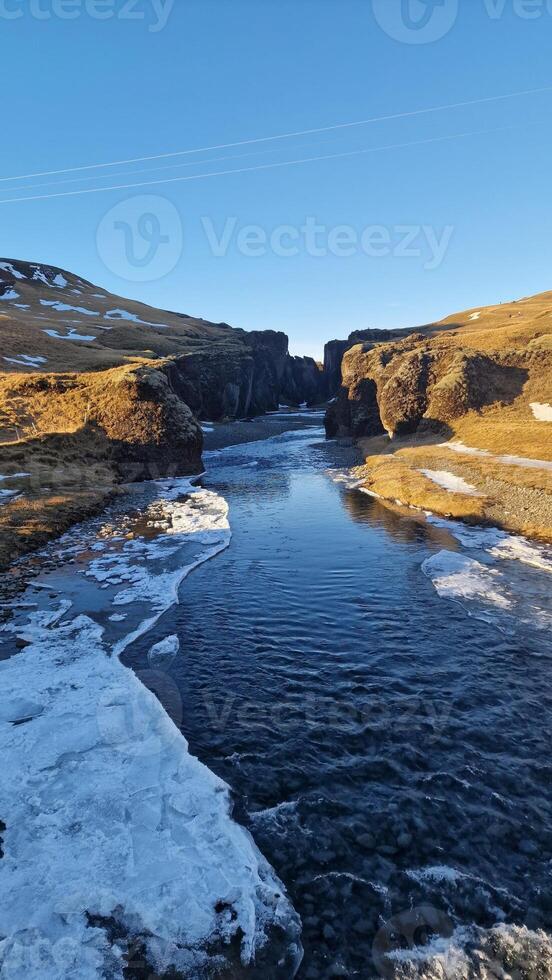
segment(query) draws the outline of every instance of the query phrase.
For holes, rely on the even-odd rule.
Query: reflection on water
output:
[[[126,661],[142,668],[151,642],[177,632],[182,650],[169,669],[183,700],[183,730],[194,752],[235,788],[236,811],[287,885],[304,925],[305,960],[300,975],[307,978],[396,976],[385,953],[397,943],[407,947],[472,923],[487,929],[501,921],[551,930],[552,894],[549,865],[552,842],[550,737],[552,697],[543,651],[552,652],[550,636],[523,626],[506,633],[470,617],[460,605],[441,600],[420,566],[434,552],[462,550],[448,530],[394,512],[362,493],[339,486],[325,475],[328,468],[346,465],[343,448],[324,443],[318,429],[211,455],[205,485],[228,499],[233,537],[231,548],[187,579],[179,607],[170,611],[154,633],[129,650]],[[527,587],[540,573],[527,567],[522,573]]]

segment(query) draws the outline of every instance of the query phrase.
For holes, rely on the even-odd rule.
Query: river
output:
[[[390,509],[361,491],[346,474],[354,451],[325,440],[318,416],[303,428],[261,441],[206,453],[202,486],[228,502],[231,544],[187,577],[177,605],[169,603],[158,621],[124,650],[123,661],[148,683],[152,645],[173,634],[180,640],[180,653],[161,664],[166,681],[152,686],[202,762],[232,787],[237,819],[246,826],[284,884],[303,923],[304,959],[298,976],[310,980],[320,977],[552,977],[552,944],[538,931],[552,932],[552,764],[550,759],[552,639],[549,616],[550,554],[545,550],[493,532],[466,530],[421,514]]]

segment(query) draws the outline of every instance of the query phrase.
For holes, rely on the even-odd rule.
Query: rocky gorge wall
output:
[[[324,357],[323,372],[327,396],[331,398],[337,394],[342,382],[342,365],[344,356],[351,348],[360,343],[383,342],[401,338],[407,335],[411,331],[405,330],[366,329],[362,331],[356,331],[350,334],[347,340],[332,340],[326,343],[324,350]]]
[[[103,372],[56,374],[0,375],[0,404],[12,405],[10,422],[17,429],[32,426],[32,439],[28,441],[30,470],[38,452],[37,441],[44,448],[48,445],[56,448],[52,463],[62,469],[65,463],[64,439],[75,457],[79,444],[83,470],[95,460],[100,460],[112,468],[116,478],[123,481],[133,481],[171,475],[182,475],[200,471],[203,438],[201,428],[191,411],[174,389],[171,376],[174,366],[169,362],[156,362],[155,366],[144,365],[116,368]],[[13,448],[9,444],[0,448],[0,457],[9,460]],[[7,410],[0,410],[0,422],[6,423]],[[22,454],[24,443],[20,440],[16,445],[17,453]]]
[[[387,434],[392,438],[447,430],[448,426],[473,411],[478,412],[492,405],[500,406],[514,401],[531,375],[544,370],[544,360],[550,361],[550,355],[537,349],[487,352],[467,349],[419,334],[412,334],[404,340],[378,344],[358,344],[344,354],[342,369],[342,384],[336,399],[327,409],[326,428],[329,435],[351,435],[357,438]]]
[[[291,356],[288,352],[288,337],[282,332],[260,331],[243,334],[239,343],[230,338],[225,345],[213,345],[172,359],[174,366],[169,373],[173,388],[198,418],[211,421],[243,418],[277,410],[281,403],[296,406],[305,403],[311,405],[324,401],[326,390],[325,378],[322,369],[312,358]]]

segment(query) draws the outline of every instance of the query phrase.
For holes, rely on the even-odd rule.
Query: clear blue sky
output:
[[[480,135],[192,181],[0,205],[1,254],[65,267],[111,290],[160,306],[251,329],[283,329],[290,335],[293,352],[320,354],[324,340],[370,326],[409,326],[457,311],[552,288],[551,92],[293,138],[144,163],[0,183],[0,200],[269,164],[482,131]],[[164,29],[151,31],[158,22],[151,0],[136,0],[132,7],[141,19],[123,17],[125,0],[102,0],[106,21],[90,16],[83,0],[66,0],[62,11],[79,14],[70,21],[59,16],[59,0],[17,0],[1,0],[0,5],[0,68],[3,94],[1,176],[30,174],[238,142],[552,85],[552,12],[510,0],[462,0],[454,22],[454,0],[431,16],[449,16],[451,29],[440,39],[414,44],[392,38],[376,19],[374,6],[385,4],[398,25],[399,0],[248,0],[176,0]],[[227,218],[235,218],[235,232],[254,224],[269,233],[281,224],[299,230],[310,216],[326,229],[317,243],[327,250],[330,230],[345,224],[360,234],[369,226],[385,227],[381,257],[353,246],[351,255],[312,255],[300,230],[295,256],[243,254],[234,235],[224,256],[213,255],[202,217],[219,233]],[[433,251],[426,238],[420,255],[401,257],[402,226],[425,227],[439,237],[446,228],[450,237],[443,260],[431,269]],[[136,225],[142,205],[132,201],[136,196],[155,195],[146,208],[160,223]],[[134,228],[130,254],[145,261],[125,273],[125,227]],[[412,17],[422,16],[425,4],[411,0]],[[424,40],[424,32],[404,29],[409,39]],[[170,166],[174,169],[131,175],[133,171]],[[150,245],[157,262],[146,262]],[[177,222],[184,226],[181,248]]]

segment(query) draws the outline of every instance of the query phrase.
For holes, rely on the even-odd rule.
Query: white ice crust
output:
[[[72,615],[70,598],[52,601],[35,586],[35,595],[51,605],[22,613],[25,619],[6,627],[29,644],[1,664],[0,752],[3,769],[0,796],[4,856],[0,863],[0,976],[15,980],[94,980],[123,977],[128,937],[142,943],[151,968],[159,974],[173,966],[187,977],[201,977],[207,961],[222,952],[223,944],[235,940],[242,963],[246,965],[266,942],[270,928],[280,925],[292,936],[291,955],[299,954],[297,920],[279,882],[246,830],[231,820],[228,786],[189,753],[187,742],[158,700],[132,670],[124,666],[107,643],[105,626],[88,615]],[[90,588],[106,597],[108,629],[124,631],[123,616],[109,616],[110,605],[149,610],[149,617],[132,633],[139,636],[176,600],[178,585],[191,569],[229,545],[228,507],[222,498],[205,490],[172,501],[169,489],[157,506],[154,539],[97,542],[101,555],[89,562]],[[161,668],[178,653],[178,638],[171,635],[150,649],[150,688],[170,678]],[[129,638],[125,636],[117,645],[124,650]],[[186,481],[176,481],[179,493]]]

